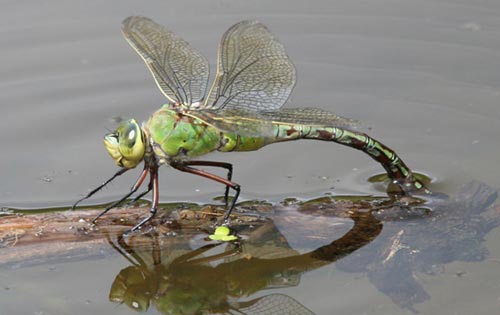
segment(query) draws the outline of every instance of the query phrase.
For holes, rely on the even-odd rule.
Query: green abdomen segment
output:
[[[217,150],[222,152],[243,151],[252,151],[257,150],[268,144],[275,142],[275,140],[263,137],[242,136],[230,133],[225,133],[221,135],[221,145]]]

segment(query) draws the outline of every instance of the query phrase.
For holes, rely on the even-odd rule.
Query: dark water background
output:
[[[120,35],[120,23],[128,15],[145,15],[175,31],[214,62],[219,37],[229,26],[243,19],[257,19],[266,24],[285,46],[298,71],[298,82],[287,107],[316,106],[359,120],[371,129],[370,134],[398,152],[411,167],[434,178],[433,189],[452,194],[464,183],[476,179],[496,188],[500,186],[498,163],[500,152],[500,3],[496,1],[298,1],[208,1],[47,1],[39,2],[5,1],[0,4],[0,171],[0,207],[38,208],[68,205],[114,172],[115,167],[103,148],[102,137],[107,128],[114,129],[113,117],[133,117],[142,122],[165,101],[143,63]],[[242,199],[263,199],[276,202],[286,197],[310,198],[329,192],[336,194],[381,194],[380,188],[367,182],[369,177],[382,171],[379,165],[357,151],[331,144],[310,141],[274,145],[255,152],[213,155],[209,158],[235,163],[234,180],[243,186]],[[89,313],[124,314],[135,312],[107,301],[109,286],[118,271],[127,264],[121,257],[0,271],[0,314],[85,314]],[[500,236],[498,228],[489,234],[486,243],[491,253],[489,259],[480,263],[451,263],[436,276],[422,276],[421,281],[432,298],[416,308],[423,314],[495,314],[500,305],[500,247],[496,241]],[[302,277],[300,286],[283,290],[318,314],[396,314],[407,313],[373,287],[365,277],[339,271],[332,264]],[[161,170],[161,200],[207,202],[222,189],[211,182],[166,169]],[[128,174],[93,199],[95,203],[112,200],[128,189],[137,174]]]

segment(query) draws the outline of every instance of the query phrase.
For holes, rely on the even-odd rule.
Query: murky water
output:
[[[500,4],[496,1],[357,1],[218,1],[166,1],[105,3],[84,1],[4,2],[0,11],[0,144],[3,149],[0,158],[0,206],[24,208],[67,206],[117,170],[103,148],[102,137],[107,128],[114,129],[113,117],[132,117],[143,121],[165,101],[143,63],[120,36],[120,23],[126,16],[138,14],[148,16],[178,33],[214,62],[219,37],[231,24],[244,19],[258,19],[266,24],[285,46],[298,71],[298,83],[287,106],[317,106],[359,120],[370,129],[370,134],[395,150],[410,167],[434,178],[432,189],[455,195],[462,185],[476,179],[496,189],[500,186],[496,163],[500,154],[500,112],[498,105],[500,94]],[[287,197],[310,198],[328,193],[358,195],[383,194],[382,187],[368,183],[368,178],[382,171],[379,165],[355,150],[323,142],[304,141],[270,146],[256,152],[212,155],[211,159],[234,163],[234,180],[243,186],[242,198],[279,202]],[[90,313],[123,314],[136,313],[124,305],[118,306],[108,300],[109,290],[117,274],[131,264],[109,246],[101,256],[25,267],[0,269],[0,314],[85,314]],[[468,246],[485,246],[490,252],[481,262],[464,262],[452,255],[447,263],[428,261],[429,273],[418,269],[413,276],[429,297],[412,307],[422,314],[496,314],[500,303],[498,228],[484,235],[485,242]],[[254,297],[277,293],[288,295],[317,314],[399,314],[409,312],[393,301],[383,289],[374,285],[374,273],[347,271],[342,261],[302,274],[299,285],[255,293]],[[205,180],[164,168],[160,172],[161,201],[207,202],[221,193],[221,187]],[[98,203],[115,199],[129,189],[137,174],[126,174],[90,202]],[[299,250],[314,249],[321,245],[290,242]],[[454,234],[445,229],[438,237],[451,240]],[[415,233],[404,245],[418,243],[419,237]],[[361,249],[368,253],[376,247],[375,241]],[[148,312],[155,315],[159,309],[151,307]],[[378,270],[366,259],[360,261]]]

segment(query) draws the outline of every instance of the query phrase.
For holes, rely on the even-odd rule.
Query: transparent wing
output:
[[[296,82],[296,74],[294,65],[286,54],[283,45],[279,43],[264,25],[256,21],[243,21],[231,27],[223,36],[219,47],[216,77],[207,99],[203,107],[216,110],[231,109],[240,109],[250,111],[271,110],[280,108],[287,100]]]
[[[333,127],[351,130],[357,129],[357,121],[339,116],[333,113],[317,108],[287,108],[273,111],[266,111],[252,112],[247,110],[235,109],[218,110],[214,111],[209,110],[197,111],[185,111],[186,115],[199,119],[212,126],[224,132],[232,133],[245,136],[274,137],[275,132],[274,125],[279,124],[302,125],[324,127]]]
[[[255,112],[251,112],[234,109],[230,110],[220,111],[205,110],[201,111],[185,111],[184,114],[201,120],[207,124],[218,129],[222,132],[235,134],[243,136],[268,137],[269,138],[274,136],[272,121],[260,116]]]
[[[209,73],[209,64],[205,57],[195,50],[185,41],[170,31],[148,18],[139,16],[131,16],[123,21],[122,31],[129,44],[133,47],[146,63],[162,93],[167,97],[170,102],[178,104],[190,105],[190,104],[203,101],[206,91]]]
[[[356,129],[358,122],[354,120],[340,116],[328,111],[317,108],[287,108],[274,111],[261,111],[258,113],[261,118],[275,122],[280,123],[300,124],[318,126],[336,127],[346,129]]]
[[[246,302],[240,302],[236,312],[230,312],[229,314],[263,315],[279,315],[283,314],[294,315],[315,315],[315,314],[293,298],[289,296],[281,294],[271,294],[263,297]]]

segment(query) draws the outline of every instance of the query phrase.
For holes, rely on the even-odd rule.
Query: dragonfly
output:
[[[132,15],[123,21],[122,32],[126,40],[142,58],[149,69],[158,87],[168,101],[145,122],[141,125],[134,119],[123,121],[114,132],[105,135],[104,144],[110,156],[120,168],[114,175],[74,204],[73,209],[82,201],[93,195],[119,176],[143,163],[143,168],[138,179],[124,197],[111,204],[93,220],[93,225],[103,215],[124,202],[136,193],[149,175],[149,186],[133,200],[138,199],[152,191],[152,200],[149,214],[130,230],[136,231],[152,219],[157,211],[159,200],[158,170],[160,166],[166,164],[180,171],[207,178],[225,186],[224,200],[226,208],[223,219],[223,225],[227,225],[242,188],[232,180],[233,165],[229,163],[196,159],[214,151],[225,152],[253,151],[273,143],[302,139],[330,141],[361,150],[382,165],[391,181],[399,187],[402,194],[419,193],[431,193],[406,165],[394,151],[377,140],[358,130],[356,122],[319,108],[282,108],[288,99],[296,83],[296,70],[284,47],[264,25],[257,21],[242,21],[229,28],[224,34],[219,45],[215,79],[207,93],[210,66],[206,58],[176,34],[146,17]],[[228,176],[222,177],[205,170],[206,167],[224,169]],[[234,192],[233,198],[229,198],[230,189]]]

